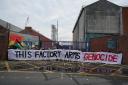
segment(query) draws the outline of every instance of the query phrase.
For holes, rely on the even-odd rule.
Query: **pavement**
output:
[[[46,73],[42,72],[27,72],[15,71],[7,72],[1,71],[0,74],[0,85],[128,85],[128,78],[123,78],[122,76],[122,78],[107,76],[95,76],[97,75],[93,76],[94,75],[82,76],[68,73],[50,73],[44,72]]]
[[[83,64],[80,66],[85,65],[82,67],[91,67],[90,72],[91,72],[93,73],[81,72],[75,72],[77,73],[69,72],[57,71],[51,71],[44,69],[46,70],[39,69],[43,67],[42,66],[46,67],[47,65],[49,66],[55,64],[55,66],[58,66],[60,63],[60,66],[66,67],[68,66],[62,66],[65,64],[62,64],[63,62],[62,63],[57,61],[52,62],[52,63],[48,61],[3,61],[5,62],[0,62],[0,85],[128,85],[128,75],[122,75],[120,72],[122,68],[127,68],[128,70],[128,66],[126,65],[115,65],[99,64],[95,64],[89,63]],[[109,73],[108,74],[99,72],[99,73],[92,72],[95,70],[99,68],[110,68],[116,70],[115,72]],[[74,65],[74,63],[67,62],[65,63],[69,65]],[[104,70],[103,71],[104,73]]]

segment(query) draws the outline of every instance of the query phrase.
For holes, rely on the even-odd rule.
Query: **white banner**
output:
[[[122,58],[122,54],[118,54],[106,52],[83,52],[75,50],[59,50],[61,49],[55,50],[17,50],[12,49],[8,50],[8,59],[11,60],[48,60],[59,59],[63,60],[76,61],[84,62],[99,63],[114,64],[121,64]]]
[[[67,60],[76,61],[81,61],[82,57],[80,56],[82,56],[82,52],[81,51],[71,50],[17,50],[12,49],[8,50],[8,59],[11,60],[42,60],[57,59]]]
[[[83,61],[84,62],[91,62],[96,63],[96,62],[110,64],[121,64],[122,58],[122,54],[118,54],[106,52],[84,52]]]

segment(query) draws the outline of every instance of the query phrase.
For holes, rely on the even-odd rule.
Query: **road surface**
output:
[[[77,76],[72,74],[58,73],[50,73],[34,72],[6,72],[2,71],[4,72],[0,72],[0,85],[128,85],[128,79],[126,78],[108,77],[110,76]]]

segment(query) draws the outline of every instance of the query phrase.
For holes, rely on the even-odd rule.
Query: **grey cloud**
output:
[[[59,21],[59,34],[60,38],[62,38],[66,40],[70,40],[72,37],[72,30],[77,19],[82,5],[87,5],[96,1],[98,0],[1,0],[0,7],[0,18],[10,22],[11,23],[18,26],[23,28],[25,23],[25,21],[28,16],[30,17],[28,26],[29,25],[31,26],[41,33],[49,37],[52,35],[50,35],[51,31],[51,24],[56,24],[57,18]],[[128,0],[111,0],[112,2],[123,5],[127,5],[128,4]]]

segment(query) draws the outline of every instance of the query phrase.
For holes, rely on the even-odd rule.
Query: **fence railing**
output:
[[[86,47],[87,49],[86,44],[88,43],[84,42],[76,41],[78,42],[74,41],[76,42],[72,41],[49,41],[51,42],[47,41],[43,41],[40,46],[40,49],[66,49],[75,50],[79,50],[86,51]]]

